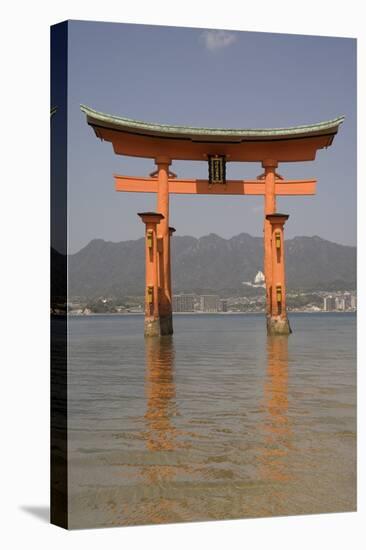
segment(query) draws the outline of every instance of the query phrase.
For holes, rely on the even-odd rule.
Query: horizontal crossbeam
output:
[[[216,184],[210,185],[208,180],[192,179],[169,179],[169,193],[174,194],[196,194],[219,195],[265,195],[265,184],[263,180],[229,180],[224,184]],[[115,185],[116,191],[124,192],[157,193],[158,189],[158,180],[151,178],[140,178],[118,175],[114,175]],[[275,194],[280,196],[301,195],[315,195],[316,191],[316,180],[289,180],[277,179],[275,182]]]

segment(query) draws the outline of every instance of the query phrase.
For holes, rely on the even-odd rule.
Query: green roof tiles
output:
[[[295,126],[286,128],[240,129],[232,128],[208,128],[150,123],[133,119],[102,113],[84,105],[81,105],[81,110],[88,118],[89,125],[101,126],[105,125],[110,128],[122,131],[131,131],[135,130],[138,133],[178,136],[190,138],[195,138],[212,136],[218,138],[271,138],[288,136],[292,137],[316,134],[336,133],[340,124],[344,121],[344,117],[342,116],[315,124]]]

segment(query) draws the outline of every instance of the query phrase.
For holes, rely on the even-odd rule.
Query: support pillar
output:
[[[268,159],[262,162],[262,165],[264,169],[265,191],[264,210],[265,217],[264,222],[264,270],[266,289],[266,317],[268,318],[271,314],[271,303],[272,281],[272,259],[271,236],[271,225],[267,218],[268,214],[274,214],[276,210],[275,181],[275,170],[278,165],[277,161]]]
[[[169,335],[173,333],[172,312],[172,301],[170,281],[171,275],[170,265],[169,226],[169,166],[171,163],[170,159],[165,157],[159,157],[155,160],[157,167],[158,188],[157,197],[157,210],[163,217],[158,229],[159,249],[159,303],[160,331],[161,335]]]
[[[285,261],[284,230],[284,225],[289,216],[288,215],[276,213],[267,215],[266,218],[270,225],[271,233],[271,251],[272,263],[271,276],[270,315],[267,316],[267,331],[269,335],[287,335],[292,332],[288,321],[286,307]]]
[[[144,335],[148,337],[153,336],[160,336],[161,332],[160,323],[159,300],[158,291],[158,250],[157,227],[161,222],[163,218],[162,214],[153,212],[138,213],[145,226],[145,312]]]
[[[172,286],[171,265],[171,238],[176,230],[174,227],[169,227],[169,231],[168,250],[168,261],[169,269],[168,286],[171,303],[172,305],[172,298],[173,294],[172,290]]]

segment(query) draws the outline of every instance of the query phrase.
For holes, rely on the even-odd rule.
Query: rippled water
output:
[[[352,314],[298,314],[290,317],[294,333],[289,337],[266,338],[263,315],[176,315],[174,319],[175,336],[161,339],[144,339],[142,316],[95,316],[70,319],[69,382],[69,522],[70,528],[159,523],[347,511],[356,509],[356,316]]]

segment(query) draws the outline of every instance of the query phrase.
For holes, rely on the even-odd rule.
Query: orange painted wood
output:
[[[286,308],[286,287],[285,264],[285,252],[284,229],[285,219],[283,218],[277,221],[273,220],[269,222],[271,227],[272,265],[271,297],[271,303],[270,314],[275,317],[280,315],[282,319],[286,319],[287,315]],[[281,302],[277,302],[276,287],[281,286],[281,291],[282,297]],[[280,240],[280,248],[276,248],[276,241],[275,234],[279,232]]]
[[[164,217],[161,221],[157,228],[157,233],[162,243],[162,252],[160,252],[159,271],[160,294],[159,295],[159,312],[161,317],[172,314],[172,298],[170,294],[170,267],[169,244],[170,235],[169,230],[169,160],[163,159],[157,163],[157,212],[161,213]]]
[[[271,237],[271,224],[265,217],[264,222],[264,271],[266,287],[266,315],[271,315],[271,293],[273,284],[272,277],[273,279]],[[276,211],[276,181],[275,172],[277,165],[276,161],[271,162],[263,163],[262,164],[265,170],[264,174],[265,198],[264,203],[265,215],[275,213]]]
[[[158,250],[157,227],[161,221],[155,213],[142,213],[140,216],[145,226],[145,320],[157,320],[159,317],[159,304],[158,281]],[[148,288],[152,286],[153,292],[153,299],[151,303],[148,298]],[[149,232],[151,232],[151,246],[149,246]]]
[[[280,162],[293,162],[315,160],[317,150],[330,146],[334,136],[334,131],[328,135],[316,135],[285,139],[246,140],[237,142],[230,142],[217,140],[208,142],[199,140],[181,139],[174,137],[168,138],[135,134],[95,126],[96,135],[104,141],[111,142],[115,153],[121,155],[148,158],[154,159],[162,155],[166,156],[173,160],[193,160],[202,161],[207,160],[207,155],[224,155],[233,162],[261,162],[267,158],[272,158]]]
[[[176,194],[238,195],[265,195],[265,182],[262,180],[229,180],[226,185],[215,185],[209,186],[208,180],[190,179],[169,179],[169,193]],[[125,192],[157,193],[158,189],[158,181],[151,178],[140,178],[118,175],[114,175],[116,191]],[[314,195],[316,192],[316,180],[278,180],[275,181],[275,194],[280,196],[297,195]]]

